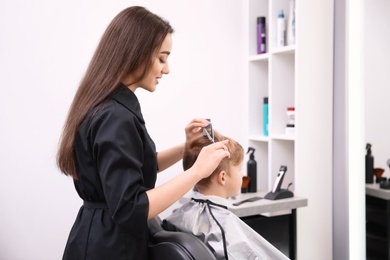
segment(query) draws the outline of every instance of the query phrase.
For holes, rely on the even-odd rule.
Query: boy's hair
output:
[[[202,179],[195,185],[195,189],[198,187],[203,187],[208,185],[215,174],[217,174],[224,169],[229,175],[229,167],[239,165],[243,160],[244,156],[244,152],[243,148],[239,143],[232,139],[221,134],[214,130],[214,141],[217,142],[229,139],[229,141],[226,145],[230,153],[230,158],[224,158],[210,176]],[[202,148],[206,146],[211,144],[209,139],[203,136],[201,136],[191,141],[185,148],[183,156],[183,169],[186,170],[192,167],[196,160]]]

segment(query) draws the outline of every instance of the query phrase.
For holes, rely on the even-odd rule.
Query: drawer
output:
[[[375,223],[379,224],[385,227],[387,227],[388,223],[387,225],[388,220],[387,217],[387,212],[377,208],[371,208],[367,207],[366,210],[366,219],[367,221],[371,221]]]
[[[388,246],[387,239],[383,237],[374,235],[367,233],[366,238],[367,253],[369,251],[375,252],[378,254],[387,256],[388,252]]]

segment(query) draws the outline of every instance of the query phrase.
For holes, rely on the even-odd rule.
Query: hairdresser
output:
[[[161,186],[155,187],[157,171],[162,171],[182,159],[185,143],[157,153],[154,142],[148,134],[135,91],[140,88],[153,93],[162,76],[169,73],[168,58],[171,51],[173,30],[168,22],[144,8],[133,6],[122,11],[111,22],[102,37],[72,102],[64,127],[57,156],[57,164],[63,173],[73,178],[76,191],[84,202],[80,209],[69,236],[63,256],[65,260],[86,259],[147,259],[147,250],[148,234],[147,220],[159,214],[188,192],[199,180],[210,175],[222,159],[230,156],[224,141],[203,148],[195,164],[189,169],[181,173]],[[204,119],[194,119],[185,128],[186,142],[202,134],[202,129],[210,123]]]

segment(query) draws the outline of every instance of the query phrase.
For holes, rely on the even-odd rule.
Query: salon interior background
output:
[[[58,140],[64,120],[75,91],[99,40],[107,25],[118,12],[131,5],[141,5],[168,19],[175,29],[173,49],[170,59],[171,73],[161,80],[156,92],[151,94],[141,90],[137,91],[149,132],[155,141],[158,149],[163,149],[180,143],[185,140],[184,126],[195,117],[210,117],[216,129],[221,129],[224,133],[244,142],[243,123],[240,108],[244,106],[240,90],[243,85],[243,42],[236,40],[243,37],[242,3],[232,0],[202,1],[134,1],[72,0],[63,2],[42,0],[23,1],[19,0],[1,0],[0,7],[0,83],[2,93],[0,97],[0,159],[1,180],[0,185],[0,259],[11,260],[25,260],[61,259],[68,234],[81,204],[70,179],[60,174],[55,164],[55,157]],[[159,176],[159,183],[182,171],[181,164]]]
[[[242,114],[245,98],[243,94],[245,57],[243,40],[244,34],[243,5],[241,1],[229,0],[201,0],[194,2],[178,0],[166,1],[112,1],[94,0],[57,2],[45,0],[2,0],[0,4],[0,84],[2,92],[0,96],[0,172],[2,179],[0,183],[0,259],[25,260],[60,259],[70,229],[81,203],[70,179],[60,174],[55,165],[55,155],[58,140],[65,117],[74,93],[99,39],[110,20],[121,10],[130,5],[142,5],[169,20],[175,29],[173,51],[170,60],[171,74],[162,79],[155,93],[138,92],[147,126],[159,150],[184,140],[184,125],[194,117],[210,117],[215,127],[245,144],[244,118]],[[163,182],[182,170],[179,164],[159,177],[158,182]],[[307,246],[310,253],[310,244],[321,244],[322,237],[313,233],[306,241],[299,241]],[[324,247],[322,252],[313,252],[311,260],[323,255],[328,255],[331,248]],[[380,97],[389,96],[389,89],[382,88]],[[382,0],[382,7],[388,7]],[[372,91],[369,98],[375,98]]]

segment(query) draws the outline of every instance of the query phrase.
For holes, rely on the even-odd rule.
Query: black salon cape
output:
[[[92,259],[97,260],[120,260],[124,259],[139,260],[147,259],[147,246],[148,236],[147,219],[149,204],[145,191],[154,187],[157,173],[157,159],[155,146],[146,129],[138,100],[134,93],[124,86],[121,86],[121,90],[102,107],[88,115],[79,128],[77,134],[75,145],[75,149],[79,179],[74,182],[78,194],[84,201],[95,202],[81,207],[69,236],[63,257],[66,260]],[[91,116],[96,111],[96,115]]]

